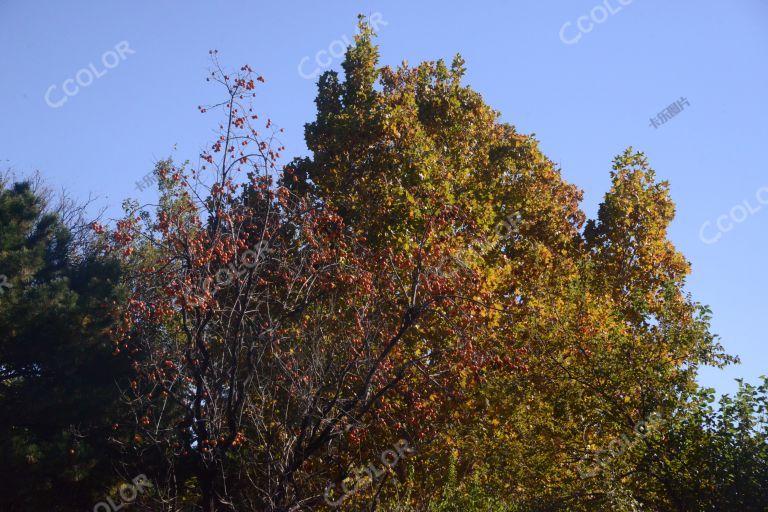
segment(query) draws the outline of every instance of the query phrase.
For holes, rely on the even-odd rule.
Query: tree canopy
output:
[[[698,368],[732,363],[710,329],[710,311],[685,291],[690,265],[667,236],[675,211],[668,182],[658,180],[645,154],[629,148],[614,158],[609,187],[593,220],[581,210],[582,193],[540,149],[534,136],[520,133],[465,83],[463,58],[382,67],[372,28],[361,17],[359,33],[346,51],[342,74],[330,70],[318,78],[317,117],[304,128],[309,154],[284,165],[278,129],[252,112],[260,77],[247,64],[234,73],[223,70],[214,52],[211,80],[225,92],[221,100],[199,110],[221,116],[217,136],[200,156],[200,165],[164,160],[156,164],[160,200],[150,207],[126,200],[124,217],[112,225],[93,224],[94,235],[83,254],[70,250],[70,231],[55,214],[47,214],[29,185],[18,184],[0,193],[0,271],[10,276],[10,293],[0,297],[0,366],[3,372],[3,474],[11,511],[65,491],[79,507],[91,506],[95,487],[107,492],[136,475],[146,475],[152,489],[131,505],[143,510],[262,511],[334,510],[493,511],[765,510],[768,478],[766,387],[742,384],[737,396],[719,399],[696,384]],[[33,478],[28,497],[10,490]]]

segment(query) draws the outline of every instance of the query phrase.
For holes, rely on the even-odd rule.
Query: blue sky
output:
[[[329,68],[339,69],[340,59],[329,55],[355,33],[356,13],[378,14],[382,64],[450,58],[459,51],[467,61],[466,81],[522,133],[535,133],[548,157],[561,164],[564,177],[585,190],[583,208],[592,216],[608,186],[611,159],[629,145],[646,152],[659,177],[670,181],[678,212],[670,237],[694,265],[688,288],[696,299],[713,307],[713,328],[728,351],[743,358],[740,366],[701,372],[701,383],[732,393],[736,376],[754,382],[767,371],[768,275],[766,268],[768,209],[768,163],[763,155],[768,137],[768,4],[763,0],[712,1],[708,0],[516,0],[463,3],[428,1],[249,2],[174,0],[133,2],[0,0],[0,44],[3,75],[0,81],[0,168],[11,167],[21,174],[39,169],[53,187],[62,187],[81,199],[93,194],[116,215],[125,196],[152,201],[153,190],[138,191],[135,184],[162,158],[193,159],[211,138],[214,118],[197,113],[197,105],[220,99],[219,91],[203,80],[210,63],[208,49],[218,49],[221,63],[232,68],[248,63],[268,80],[259,90],[256,108],[286,130],[282,137],[290,156],[304,153],[303,124],[314,117],[315,80],[302,78],[330,58]],[[650,119],[683,97],[685,109],[654,129]]]

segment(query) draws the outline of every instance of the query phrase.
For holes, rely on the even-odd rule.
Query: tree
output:
[[[580,465],[652,414],[669,412],[677,408],[679,392],[694,390],[697,366],[729,362],[709,331],[707,310],[692,300],[683,289],[689,265],[667,239],[667,227],[675,213],[666,182],[658,183],[644,156],[629,149],[614,160],[613,182],[596,218],[584,226],[585,214],[578,208],[582,193],[562,179],[556,166],[539,151],[535,138],[518,134],[470,88],[462,85],[463,61],[458,55],[449,68],[443,61],[380,68],[372,31],[362,22],[359,35],[345,56],[343,81],[336,72],[327,72],[318,79],[317,119],[305,127],[311,157],[294,160],[288,186],[309,200],[336,208],[342,219],[372,247],[387,247],[409,260],[420,261],[422,251],[440,255],[434,273],[456,275],[456,269],[440,263],[459,261],[483,295],[485,330],[467,338],[487,364],[454,366],[449,378],[428,388],[437,406],[428,423],[434,441],[418,446],[422,469],[409,484],[423,505],[441,494],[450,467],[447,447],[459,452],[455,465],[458,478],[470,478],[484,466],[485,492],[498,496],[514,492],[518,504],[525,510],[552,510],[611,506],[618,492],[606,486],[615,480],[611,474],[591,479],[580,478]],[[447,225],[444,236],[452,242],[451,249],[439,251],[416,243],[432,215],[449,204],[460,221]],[[421,388],[394,391],[392,422],[408,417]],[[448,337],[438,329],[421,331],[426,347]],[[373,446],[383,446],[389,431],[375,432]],[[455,288],[456,296],[470,296],[469,289]],[[630,467],[636,461],[630,457],[621,460]]]
[[[108,441],[121,410],[117,384],[128,372],[126,361],[113,357],[108,331],[114,319],[112,304],[119,299],[119,268],[115,262],[98,257],[91,243],[72,234],[83,232],[83,222],[77,222],[79,209],[70,204],[52,214],[45,192],[26,181],[10,185],[4,181],[0,186],[0,272],[8,278],[0,294],[0,467],[0,509],[9,511],[37,509],[78,510],[92,507],[116,479],[113,463],[116,453]],[[76,221],[71,228],[63,223],[62,218]]]
[[[677,411],[664,429],[648,437],[641,462],[631,484],[639,501],[651,509],[682,511],[723,510],[764,511],[768,506],[765,490],[768,486],[768,383],[765,378],[758,387],[739,381],[739,388],[734,398],[724,394],[716,403],[712,389],[701,389],[688,398],[688,406]]]

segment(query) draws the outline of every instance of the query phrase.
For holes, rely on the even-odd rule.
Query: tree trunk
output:
[[[200,482],[202,493],[201,507],[203,512],[214,512],[218,509],[217,502],[217,495],[216,491],[215,476],[212,471],[205,469],[200,475]]]

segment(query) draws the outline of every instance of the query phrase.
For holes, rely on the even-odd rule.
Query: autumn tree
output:
[[[695,374],[699,365],[727,363],[709,330],[707,310],[690,298],[684,288],[688,265],[666,236],[675,211],[666,182],[658,183],[644,155],[629,150],[615,159],[610,189],[595,220],[588,222],[579,207],[581,192],[563,180],[555,164],[540,152],[534,137],[521,134],[484,103],[480,95],[461,83],[465,65],[458,55],[448,67],[442,60],[395,68],[378,66],[378,51],[369,28],[362,22],[360,33],[345,55],[343,79],[331,70],[318,79],[317,119],[306,126],[306,140],[312,156],[294,161],[287,186],[316,203],[333,206],[354,232],[363,236],[370,247],[385,247],[442,275],[457,275],[456,261],[477,288],[455,288],[456,296],[478,296],[487,330],[467,335],[467,350],[482,349],[470,359],[477,364],[455,365],[447,377],[393,393],[391,424],[424,425],[412,406],[426,398],[431,404],[427,439],[419,447],[419,472],[409,481],[416,510],[437,502],[452,463],[459,478],[474,478],[483,467],[484,480],[472,485],[493,497],[514,492],[516,505],[528,511],[608,507],[624,493],[619,476],[602,472],[599,478],[582,478],[581,465],[653,413],[668,413],[680,404],[679,394],[695,390]],[[416,243],[435,213],[448,205],[458,213],[443,235],[453,243],[442,250]],[[417,346],[430,347],[445,341],[457,346],[437,325],[423,325]],[[392,430],[382,425],[358,463],[375,457],[373,446],[383,446]],[[630,470],[637,457],[621,459]]]

